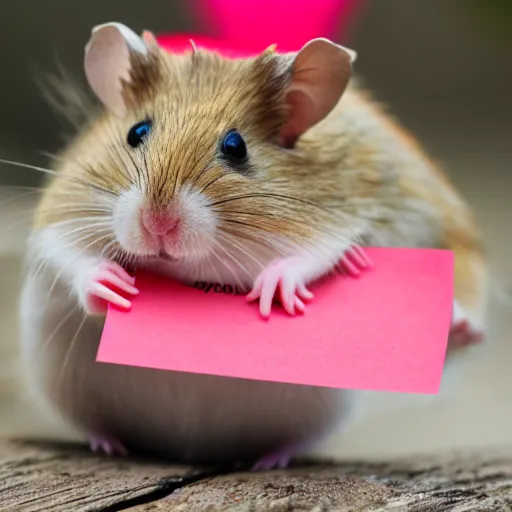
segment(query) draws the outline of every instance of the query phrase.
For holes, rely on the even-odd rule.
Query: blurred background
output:
[[[512,251],[512,64],[512,3],[508,0],[390,0],[368,0],[359,3],[355,0],[356,12],[333,36],[337,41],[356,50],[359,56],[355,68],[366,84],[419,139],[446,170],[474,208],[485,238],[493,282],[489,312],[489,343],[475,351],[452,384],[446,381],[444,393],[433,400],[417,397],[400,409],[390,408],[405,397],[362,392],[362,413],[345,434],[327,443],[323,452],[343,456],[379,456],[512,443],[512,273],[510,266]],[[123,22],[138,32],[147,28],[158,34],[165,32],[195,32],[204,30],[194,11],[194,1],[158,0],[143,3],[133,0],[89,0],[85,2],[21,0],[10,2],[3,0],[0,5],[0,158],[44,166],[48,163],[42,152],[54,152],[60,148],[65,127],[42,99],[33,77],[36,71],[55,72],[58,61],[75,79],[82,81],[83,48],[94,25],[113,20]],[[25,394],[20,382],[17,353],[16,311],[21,259],[29,226],[28,218],[39,193],[18,187],[39,187],[42,176],[36,172],[0,164],[0,435],[69,435],[66,427],[38,412]]]

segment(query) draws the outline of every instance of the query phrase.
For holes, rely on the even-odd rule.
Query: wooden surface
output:
[[[0,511],[54,512],[131,510],[136,512],[161,511],[305,512],[384,511],[491,511],[496,512],[512,510],[512,449],[491,454],[377,463],[350,462],[299,465],[288,470],[260,473],[241,472],[222,474],[225,469],[201,469],[133,459],[111,459],[94,456],[84,448],[75,446],[21,442],[2,442],[0,446]]]

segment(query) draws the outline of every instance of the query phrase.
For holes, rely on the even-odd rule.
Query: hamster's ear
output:
[[[86,76],[90,86],[97,96],[109,110],[121,117],[125,115],[128,107],[139,99],[141,94],[147,94],[152,81],[158,79],[159,71],[155,39],[150,32],[145,32],[143,39],[123,24],[113,22],[94,27],[89,41],[85,49],[84,67]]]
[[[285,93],[285,99],[289,112],[287,119],[280,131],[280,144],[291,148],[303,133],[326,117],[339,101],[349,82],[352,72],[352,64],[357,56],[355,52],[323,38],[319,38],[310,41],[298,52],[292,62],[291,69],[291,79]]]

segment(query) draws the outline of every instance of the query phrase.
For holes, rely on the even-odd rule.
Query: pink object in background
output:
[[[370,248],[366,250],[375,263],[375,268],[357,279],[334,276],[312,286],[315,296],[304,316],[290,317],[277,306],[268,321],[261,320],[255,304],[247,304],[244,296],[230,294],[220,285],[207,287],[209,292],[180,284],[157,275],[141,274],[137,276],[138,294],[129,313],[109,308],[97,358],[98,362],[261,380],[341,388],[434,394],[439,390],[452,312],[453,290],[453,255],[450,251]]]
[[[325,37],[336,39],[339,34],[345,32],[353,22],[356,14],[363,4],[363,0],[192,0],[186,3],[192,9],[191,14],[215,37],[244,48],[256,54],[275,42],[280,52],[297,50],[312,38]]]
[[[164,34],[158,37],[159,44],[167,50],[179,53],[191,49],[190,37],[198,47],[218,51],[227,57],[245,57],[257,54],[272,44],[278,44],[277,50],[281,53],[298,50],[309,40],[318,37],[326,37],[336,40],[338,35],[347,31],[354,21],[355,16],[364,4],[363,0],[192,0],[186,4],[192,7],[191,15],[201,24],[210,35]]]
[[[190,34],[166,34],[157,37],[157,41],[161,47],[172,53],[181,53],[192,50],[192,41],[196,47],[217,52],[228,58],[241,58],[253,56],[254,52],[248,49],[244,49],[243,47],[234,45],[226,41],[214,39],[206,36]]]

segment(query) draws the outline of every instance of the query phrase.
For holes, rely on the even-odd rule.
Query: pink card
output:
[[[453,287],[453,253],[440,250],[390,249],[369,248],[367,252],[376,266],[356,279],[333,274],[312,287],[315,297],[304,316],[290,317],[276,304],[268,322],[260,318],[256,303],[248,304],[243,295],[236,295],[232,287],[201,283],[192,288],[160,276],[143,273],[137,275],[137,286],[140,290],[130,312],[109,309],[96,361],[175,371],[340,388],[434,394],[439,390],[452,311]]]

